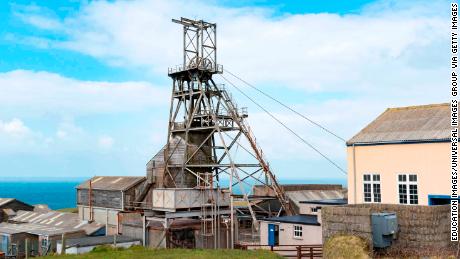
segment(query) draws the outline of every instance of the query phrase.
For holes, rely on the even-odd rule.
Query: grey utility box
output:
[[[371,218],[372,228],[373,242],[373,246],[377,248],[383,248],[388,247],[392,244],[392,240],[396,238],[396,235],[398,231],[397,215],[393,212],[385,212],[381,213],[372,213]]]

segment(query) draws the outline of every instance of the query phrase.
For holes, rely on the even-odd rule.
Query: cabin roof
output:
[[[307,204],[324,205],[345,205],[349,202],[348,201],[347,199],[324,199],[322,200],[302,201],[298,202],[300,203],[303,204]]]
[[[263,221],[276,222],[289,223],[298,224],[309,225],[313,225],[320,226],[320,224],[318,221],[317,215],[291,215],[293,216],[288,216],[274,217],[263,219]]]

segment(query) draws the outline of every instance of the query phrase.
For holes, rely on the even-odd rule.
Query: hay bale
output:
[[[332,237],[327,240],[324,246],[324,258],[335,258],[346,259],[350,258],[363,259],[371,259],[370,254],[369,247],[366,241],[362,238],[357,236],[349,235],[337,235]]]

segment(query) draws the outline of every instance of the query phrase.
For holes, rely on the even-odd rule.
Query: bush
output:
[[[101,245],[93,248],[92,253],[103,253],[111,251],[120,251],[125,249],[122,247],[115,247],[111,245]]]
[[[365,240],[357,236],[349,235],[337,235],[332,237],[327,240],[324,246],[324,258],[334,258],[346,259],[350,258],[362,259],[366,259],[371,258],[368,244]]]

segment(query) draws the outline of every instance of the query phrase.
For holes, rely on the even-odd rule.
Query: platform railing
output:
[[[193,69],[198,69],[207,71],[215,73],[223,73],[223,65],[218,64],[216,65],[212,65],[195,64],[191,65],[186,65],[188,66],[181,65],[177,65],[173,67],[168,68],[168,73],[169,75],[172,74],[188,70]]]

